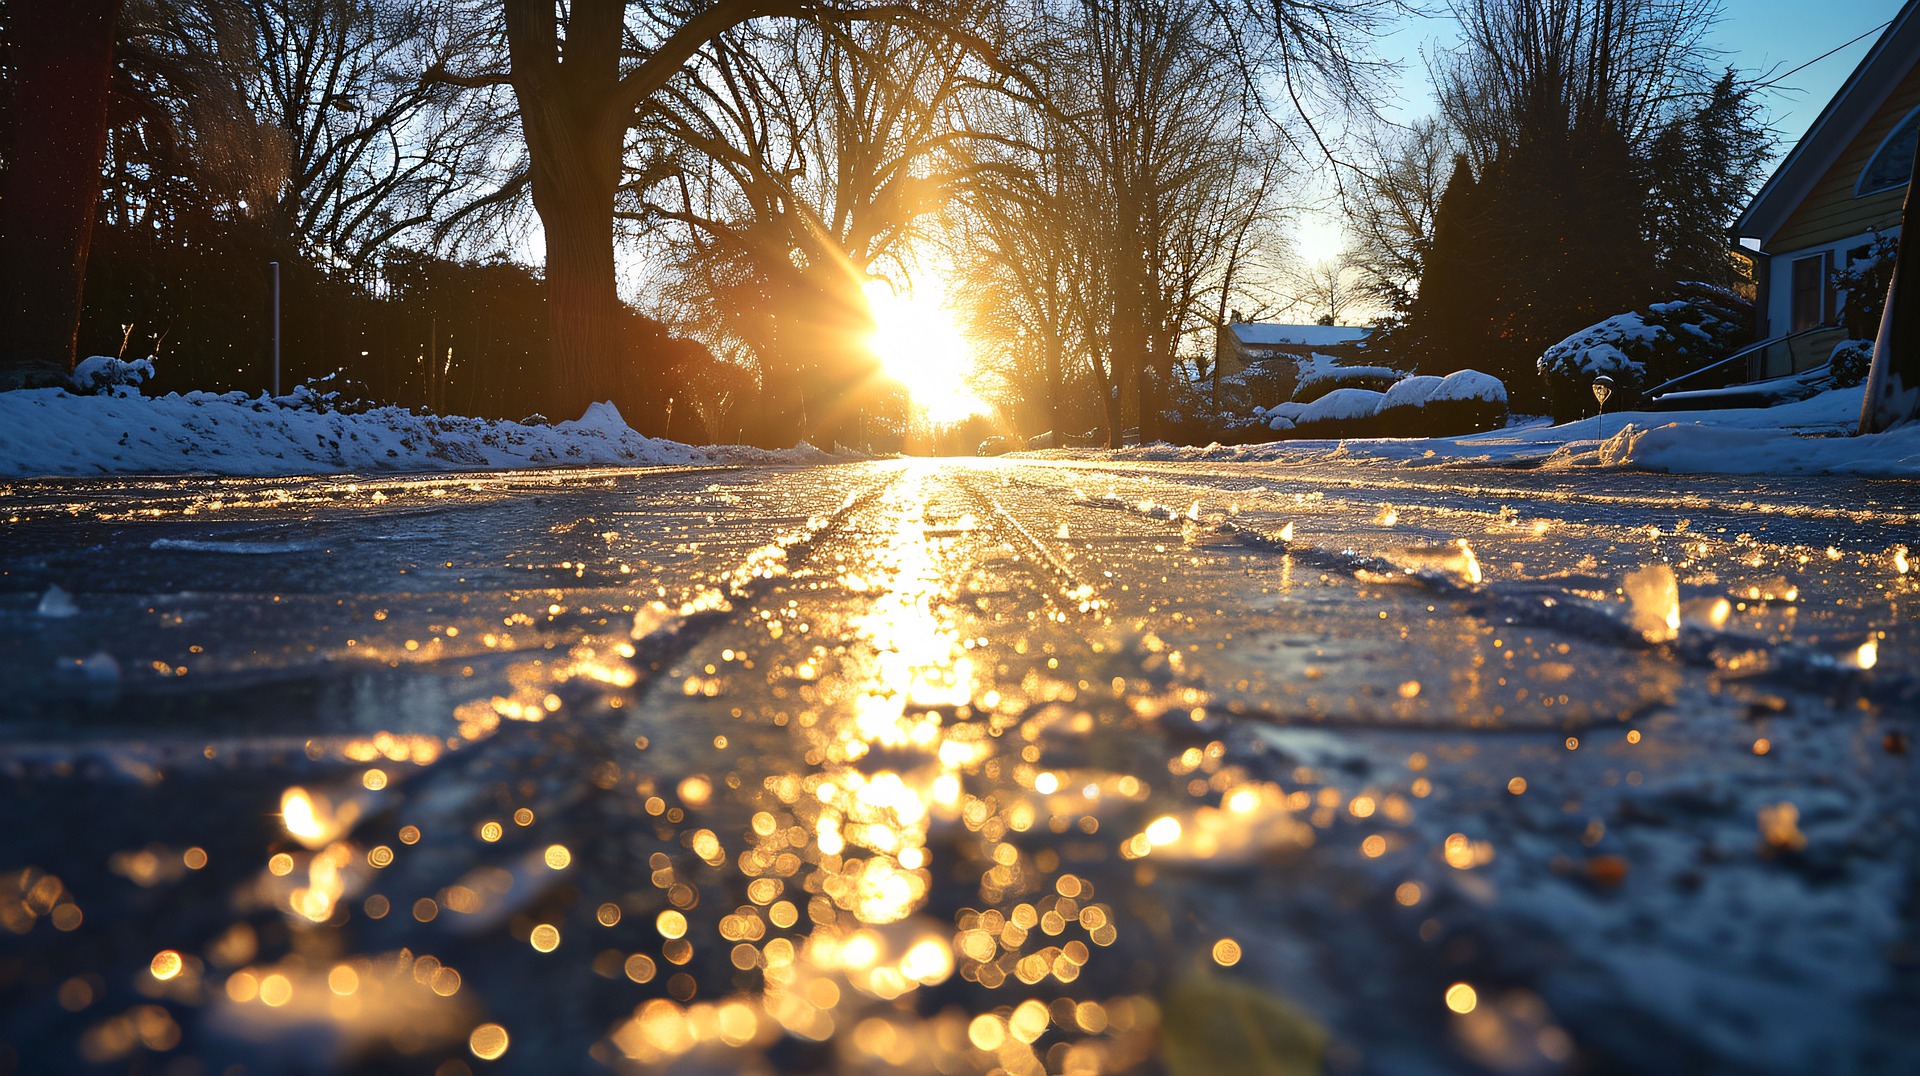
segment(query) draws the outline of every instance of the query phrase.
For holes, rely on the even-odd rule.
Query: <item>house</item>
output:
[[[1241,321],[1239,311],[1233,311],[1228,323],[1217,330],[1214,359],[1223,378],[1244,372],[1250,366],[1276,359],[1304,359],[1316,350],[1347,349],[1365,339],[1373,331],[1367,327],[1317,325],[1302,325]]]
[[[1876,237],[1897,235],[1920,130],[1920,0],[1909,0],[1735,223],[1735,236],[1759,245],[1755,258],[1760,338],[1765,344],[1753,349],[1747,376],[1755,379],[1797,372],[1824,363],[1834,344],[1847,335],[1838,325],[1842,297],[1833,284],[1833,271],[1862,256]]]

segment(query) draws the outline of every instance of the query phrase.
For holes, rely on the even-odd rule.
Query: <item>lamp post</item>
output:
[[[1614,390],[1614,382],[1608,375],[1601,375],[1595,379],[1592,385],[1592,392],[1599,406],[1599,433],[1604,437],[1604,409]]]

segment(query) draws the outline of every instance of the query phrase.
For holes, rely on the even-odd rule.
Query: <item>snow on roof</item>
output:
[[[1363,340],[1372,330],[1368,327],[1306,325],[1237,322],[1228,324],[1227,328],[1243,346],[1277,346],[1281,345],[1326,346]]]

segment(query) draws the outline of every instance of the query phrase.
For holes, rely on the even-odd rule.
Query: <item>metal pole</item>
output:
[[[272,395],[278,398],[281,394],[281,286],[280,263],[276,261],[270,261],[272,358],[273,362]]]

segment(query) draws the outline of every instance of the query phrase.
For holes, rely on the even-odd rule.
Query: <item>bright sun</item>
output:
[[[968,344],[943,300],[943,291],[936,279],[922,278],[916,292],[899,295],[888,281],[877,278],[866,283],[863,290],[876,328],[868,341],[886,376],[900,383],[934,423],[948,423],[987,412],[988,407],[967,382],[972,363]]]

